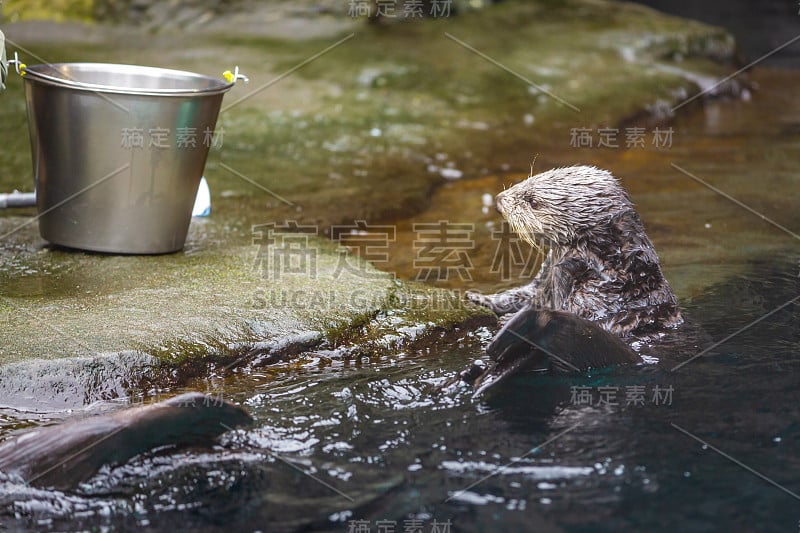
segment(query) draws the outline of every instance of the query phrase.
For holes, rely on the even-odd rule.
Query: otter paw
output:
[[[493,308],[493,303],[491,298],[476,291],[467,290],[465,294],[465,298],[469,301],[478,305],[485,306],[483,307]]]

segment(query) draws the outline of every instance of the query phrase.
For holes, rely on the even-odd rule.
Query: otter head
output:
[[[589,166],[575,166],[555,169],[532,176],[497,195],[496,200],[497,209],[505,218],[513,230],[524,240],[537,247],[544,240],[551,244],[567,245],[580,239],[590,237],[592,233],[603,230],[617,214],[633,209],[631,202],[626,192],[610,172]]]

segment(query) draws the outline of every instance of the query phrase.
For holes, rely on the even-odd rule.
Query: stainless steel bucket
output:
[[[224,93],[231,89],[239,76],[228,75],[229,80],[218,79],[189,72],[119,64],[65,63],[22,66],[20,72],[24,77],[41,237],[53,243],[86,250],[132,254],[153,254],[173,252],[183,247],[197,190],[204,168]]]

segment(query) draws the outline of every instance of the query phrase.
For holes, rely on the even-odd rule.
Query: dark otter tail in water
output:
[[[61,489],[71,487],[90,478],[105,464],[122,464],[133,457],[158,447],[173,446],[210,445],[217,436],[231,428],[249,424],[252,419],[244,410],[232,403],[198,393],[188,393],[151,405],[123,410],[112,414],[89,417],[81,420],[34,430],[0,444],[0,471],[22,477],[27,483]]]
[[[486,350],[491,359],[490,365],[479,374],[474,369],[466,371],[462,378],[467,380],[472,376],[476,396],[512,375],[527,370],[551,370],[559,372],[576,372],[597,368],[641,362],[640,357],[622,340],[592,322],[567,312],[537,309],[528,307],[518,312],[498,333]]]

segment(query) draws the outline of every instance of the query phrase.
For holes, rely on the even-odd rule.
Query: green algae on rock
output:
[[[283,362],[303,351],[341,349],[340,357],[386,354],[417,347],[446,333],[495,322],[487,311],[465,304],[456,294],[401,282],[361,261],[359,268],[340,268],[346,256],[329,241],[311,236],[302,249],[291,248],[308,259],[308,270],[283,271],[286,250],[274,245],[245,244],[201,245],[225,223],[212,219],[193,223],[185,252],[159,256],[117,256],[46,247],[31,224],[15,232],[0,254],[0,329],[8,333],[0,350],[0,366],[4,373],[4,396],[10,405],[22,405],[29,391],[41,388],[33,377],[43,375],[24,361],[52,358],[52,363],[36,363],[37,368],[62,368],[71,378],[58,385],[45,379],[45,388],[63,392],[42,394],[43,405],[59,404],[77,407],[81,402],[140,395],[155,387],[178,386],[192,378],[215,372],[222,374],[263,361],[265,355],[274,355],[273,362]],[[21,217],[0,217],[0,233],[12,231],[26,220]],[[99,380],[107,385],[93,386]]]

